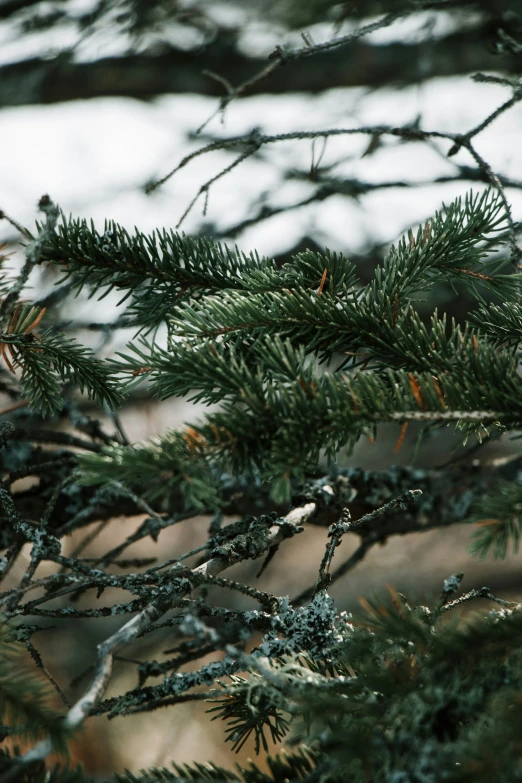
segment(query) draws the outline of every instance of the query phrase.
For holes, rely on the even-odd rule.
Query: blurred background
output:
[[[265,134],[388,125],[462,134],[475,127],[512,96],[503,84],[471,80],[478,71],[515,79],[522,69],[522,54],[508,42],[522,35],[520,0],[489,0],[419,3],[415,12],[407,0],[334,2],[330,0],[239,0],[227,2],[176,0],[0,0],[0,208],[31,230],[37,217],[37,200],[47,192],[66,214],[91,219],[101,231],[107,219],[146,232],[163,227],[216,238],[282,261],[306,248],[338,250],[357,262],[362,283],[368,282],[392,243],[456,197],[487,187],[487,177],[464,148],[450,158],[448,140],[407,141],[389,136],[353,134],[321,139],[280,141],[266,146],[216,180],[186,212],[202,187],[234,163],[238,151],[217,150],[194,158],[161,186],[148,193],[148,184],[166,175],[188,155],[213,141],[258,131]],[[485,584],[508,600],[522,593],[518,557],[478,564],[467,556],[468,526],[390,539],[331,590],[340,608],[353,608],[361,594],[369,595],[390,583],[416,601],[439,593],[444,578],[464,570],[467,589]],[[91,718],[75,754],[93,774],[177,762],[211,760],[230,767],[222,722],[210,722],[199,705],[184,705],[108,722],[105,717]],[[476,149],[502,182],[519,230],[522,210],[522,105],[518,102],[475,137]],[[41,634],[41,649],[63,687],[92,660],[96,644],[116,627],[112,618],[71,622],[66,645],[63,634]],[[311,528],[285,549],[256,584],[277,594],[294,595],[314,581],[327,531]],[[62,307],[61,318],[73,321],[79,339],[106,357],[123,348],[133,334],[106,335],[88,328],[91,321],[112,321],[121,310],[117,291],[98,302],[85,292]],[[144,393],[121,417],[131,442],[196,419],[203,409],[184,400],[153,401]],[[400,427],[380,427],[376,443],[361,442],[348,462],[370,470],[411,462],[417,431],[411,426],[400,452],[394,451]],[[374,24],[378,29],[324,53],[287,62],[256,81],[276,47],[293,50],[312,46]],[[164,559],[204,542],[209,520],[202,519],[163,531],[159,544]],[[446,429],[428,433],[414,464],[435,467],[451,458],[457,441]],[[419,310],[429,314],[435,305],[462,321],[472,304],[463,291],[439,286]],[[112,547],[141,524],[144,516],[113,520],[87,551],[94,556]],[[18,234],[7,221],[0,221],[0,241],[15,271],[21,258]],[[35,299],[48,292],[59,277],[53,270],[37,268],[29,278]],[[504,438],[484,447],[479,458],[489,460],[515,453],[517,443]],[[135,677],[122,665],[107,696],[135,686]],[[157,556],[157,544],[148,540],[128,549],[128,556]],[[165,639],[134,651],[135,657],[152,658],[170,645]],[[241,564],[229,576],[252,581],[259,564]],[[384,14],[397,17],[384,27],[377,24]],[[253,751],[246,745],[237,758],[242,763]],[[342,557],[348,556],[352,542],[344,541]],[[116,597],[108,592],[99,601],[112,603]],[[232,101],[230,92],[250,81]],[[78,542],[72,536],[66,545],[73,551]],[[11,580],[24,573],[21,561]]]

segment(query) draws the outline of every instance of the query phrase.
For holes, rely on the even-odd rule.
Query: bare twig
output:
[[[514,608],[520,605],[518,601],[509,602],[494,595],[487,586],[481,588],[472,590],[460,597],[439,608],[442,613],[456,608],[476,599],[483,598],[493,601],[507,608]]]
[[[220,82],[225,87],[227,94],[221,98],[219,106],[198,129],[197,133],[202,132],[212,119],[224,111],[233,100],[244,94],[253,86],[264,79],[281,66],[289,62],[293,62],[347,45],[358,39],[375,31],[389,26],[402,16],[406,16],[408,12],[397,12],[388,14],[376,21],[363,26],[351,33],[319,44],[313,44],[305,39],[305,46],[298,49],[285,49],[278,45],[269,56],[267,65],[251,77],[241,83],[234,89],[227,80],[213,72],[206,72],[208,76]]]
[[[73,706],[64,719],[64,725],[67,730],[73,731],[79,727],[100,702],[110,682],[114,655],[129,644],[172,606],[173,600],[186,592],[190,592],[190,587],[181,591],[169,590],[167,594],[148,605],[114,634],[98,645],[98,656],[94,676],[86,692]],[[214,576],[242,559],[242,555],[230,549],[228,556],[218,555],[212,558],[194,570],[195,575],[207,575]],[[285,524],[296,531],[316,510],[316,504],[308,502],[305,506],[293,510],[284,518]],[[19,759],[24,765],[45,759],[53,750],[53,744],[48,736]],[[283,524],[275,524],[267,530],[258,555],[279,543],[290,534]],[[172,567],[173,579],[180,570],[176,567]]]
[[[247,147],[247,153],[254,145],[257,149],[265,145],[294,140],[319,139],[326,139],[331,137],[362,134],[367,135],[389,135],[409,140],[424,140],[432,138],[446,139],[455,143],[462,139],[461,135],[436,131],[422,131],[409,125],[401,127],[381,126],[364,126],[360,128],[335,128],[310,131],[297,131],[281,134],[261,134],[257,128],[247,134],[218,140],[204,146],[185,156],[173,169],[160,179],[149,183],[145,189],[147,193],[152,192],[169,180],[171,177],[197,157],[219,150],[232,150],[238,147]]]
[[[327,544],[325,553],[319,569],[319,576],[316,587],[316,593],[327,588],[331,584],[332,578],[329,572],[335,550],[341,542],[343,534],[349,532],[356,532],[362,529],[375,520],[387,514],[402,510],[406,511],[412,506],[423,492],[417,489],[408,491],[399,497],[394,499],[357,520],[352,521],[349,509],[345,508],[339,521],[331,525],[328,536],[331,540]]]

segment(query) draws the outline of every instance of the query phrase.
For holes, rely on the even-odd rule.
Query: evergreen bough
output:
[[[489,440],[522,428],[522,385],[519,368],[521,278],[517,230],[500,178],[488,175],[491,187],[462,195],[392,247],[368,284],[361,283],[355,265],[339,253],[306,251],[281,264],[210,239],[166,231],[132,234],[110,221],[101,234],[92,223],[65,217],[47,195],[39,202],[44,218],[34,233],[22,228],[26,262],[15,281],[5,271],[0,279],[0,353],[5,364],[0,387],[14,402],[1,412],[0,575],[5,580],[27,543],[31,556],[20,581],[0,594],[0,729],[3,739],[18,737],[36,743],[28,750],[0,751],[0,781],[82,783],[89,778],[80,768],[44,767],[46,757],[64,748],[90,714],[120,717],[196,700],[208,701],[211,717],[226,721],[226,737],[236,751],[252,736],[256,752],[268,753],[266,771],[254,763],[231,770],[201,763],[115,775],[117,783],[236,781],[243,783],[344,782],[406,783],[522,781],[522,613],[518,602],[507,602],[483,586],[461,593],[462,574],[446,575],[440,596],[428,606],[416,606],[390,586],[387,597],[362,599],[359,613],[338,612],[329,593],[330,586],[388,537],[466,521],[479,523],[469,545],[473,554],[501,558],[520,541],[522,490],[518,457],[498,466],[368,471],[342,466],[361,437],[375,437],[379,423],[400,423],[399,449],[409,422],[422,422],[424,430],[453,426],[464,442]],[[85,694],[62,711],[48,707],[41,678],[12,674],[12,656],[25,649],[66,705],[67,698],[49,672],[32,638],[51,620],[122,615],[121,625],[101,643]],[[330,528],[324,554],[309,588],[290,600],[222,576],[231,565],[249,559],[277,563],[279,545],[311,524]],[[116,288],[127,303],[125,314],[113,324],[94,325],[111,333],[122,326],[134,332],[125,351],[104,361],[75,341],[57,316],[63,300],[84,288],[101,297]],[[201,420],[138,444],[127,442],[116,410],[144,387],[159,400],[182,396],[219,407]],[[207,542],[165,563],[124,556],[128,546],[202,513],[211,516]],[[177,643],[161,660],[146,660],[137,666],[138,687],[105,699],[115,655],[137,638],[170,627]],[[61,554],[63,537],[99,520],[96,535],[114,515],[147,513],[140,528],[94,562],[81,554],[92,533],[71,557]],[[477,305],[461,325],[434,309],[428,319],[418,304],[442,283],[466,291]],[[32,269],[45,263],[63,275],[51,294],[33,302],[20,299]],[[74,599],[94,590],[96,598],[112,587],[129,592],[129,602],[83,608]],[[208,596],[209,588],[239,592],[252,601],[248,610],[226,608]],[[76,388],[105,409],[117,427],[114,434],[84,412]],[[462,619],[459,608],[480,598],[492,601],[495,609]],[[364,131],[424,140],[434,135],[412,128]],[[348,533],[358,536],[358,549],[340,564],[337,548]],[[472,138],[485,124],[466,135],[451,136],[450,157],[462,146],[473,152]],[[12,493],[15,480],[38,476],[38,489]],[[278,140],[257,134],[247,138],[247,151]],[[181,668],[217,651],[222,656],[187,672]],[[44,426],[67,421],[85,437]],[[505,79],[514,94],[510,106],[522,98],[520,84]],[[58,567],[44,578],[36,573],[44,561]],[[42,441],[60,448],[42,450]]]

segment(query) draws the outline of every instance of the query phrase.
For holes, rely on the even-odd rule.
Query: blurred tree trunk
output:
[[[159,43],[157,53],[145,52],[84,62],[75,62],[64,53],[53,59],[33,58],[0,66],[0,106],[43,104],[107,96],[123,96],[146,100],[162,94],[192,93],[210,96],[225,95],[224,85],[208,74],[217,74],[233,87],[258,73],[267,63],[266,58],[250,57],[239,50],[237,31],[221,30],[213,42],[196,50],[186,51]],[[413,83],[431,78],[452,76],[484,69],[515,73],[520,69],[522,55],[494,54],[491,47],[498,25],[488,20],[476,27],[457,32],[442,38],[408,44],[400,43],[377,45],[354,41],[347,47],[343,47],[278,68],[249,89],[248,94],[265,93],[280,94],[288,92],[320,92],[327,89],[358,86],[378,87]]]

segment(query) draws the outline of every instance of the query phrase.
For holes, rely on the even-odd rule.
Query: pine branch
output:
[[[55,459],[22,468],[17,462],[15,432],[6,432],[2,443],[15,451],[0,497],[8,548],[0,567],[5,576],[26,541],[31,543],[31,559],[19,583],[0,598],[8,616],[87,617],[139,613],[100,645],[91,684],[60,725],[62,739],[92,714],[127,715],[216,695],[216,690],[192,692],[194,687],[225,678],[219,711],[237,748],[254,732],[258,750],[267,747],[265,731],[279,742],[291,726],[304,754],[269,760],[270,775],[253,767],[233,773],[203,765],[145,772],[137,779],[269,781],[343,781],[436,779],[511,780],[519,765],[522,712],[515,707],[522,683],[520,607],[481,587],[459,596],[460,574],[449,578],[435,607],[411,607],[406,598],[390,588],[392,606],[363,598],[364,616],[338,615],[325,587],[355,565],[373,545],[392,535],[460,521],[488,479],[445,473],[414,511],[409,503],[434,474],[387,471],[377,488],[349,471],[303,485],[325,455],[330,464],[381,422],[401,421],[400,447],[409,421],[458,426],[464,438],[519,429],[522,419],[518,358],[520,281],[504,272],[507,261],[518,262],[517,230],[501,179],[471,143],[474,137],[522,98],[519,85],[505,81],[514,95],[464,135],[423,131],[418,126],[299,131],[271,136],[257,132],[216,142],[187,156],[177,168],[214,149],[238,150],[237,158],[198,190],[207,195],[211,184],[266,144],[364,133],[376,144],[387,134],[404,141],[451,140],[450,156],[465,148],[494,190],[456,200],[394,246],[368,286],[360,286],[353,263],[335,253],[300,253],[283,265],[209,241],[166,232],[146,236],[107,222],[104,235],[82,221],[65,221],[57,228],[58,211],[47,196],[40,204],[48,220],[26,247],[27,262],[18,281],[6,291],[0,310],[11,321],[1,326],[0,353],[10,371],[22,365],[21,389],[37,412],[49,414],[61,408],[59,377],[85,388],[98,404],[122,401],[116,373],[126,376],[126,391],[147,377],[159,398],[190,394],[198,400],[223,406],[200,423],[130,447],[115,418],[122,443],[68,404],[67,418],[94,441],[67,440],[95,452],[76,457],[80,468],[72,476],[68,459],[60,470]],[[129,346],[130,354],[105,366],[58,332],[32,333],[46,311],[17,303],[32,265],[46,261],[61,266],[72,289],[120,289],[131,302],[124,320],[106,328],[169,326],[166,349],[142,338]],[[304,521],[333,525],[311,604],[294,608],[286,600],[215,575],[237,562],[275,555],[279,542],[299,531]],[[114,574],[104,571],[129,545],[199,511],[216,511],[206,543],[139,574]],[[114,510],[123,497],[149,516],[138,530],[96,561],[79,557],[86,540],[69,558],[61,554],[59,536]],[[139,662],[139,687],[102,702],[117,652],[139,636],[174,625],[186,639],[177,646],[173,660]],[[508,545],[519,546],[519,482],[499,486],[469,518],[485,522],[472,544],[478,553],[505,556]],[[463,329],[434,314],[428,327],[415,311],[418,296],[438,284],[461,284],[482,306]],[[96,589],[99,598],[106,588],[123,588],[134,596],[129,602],[89,609],[41,604]],[[9,489],[20,473],[41,476],[43,505],[35,522],[29,492],[23,514]],[[245,486],[246,503],[284,505],[285,515],[262,513],[221,527],[222,511],[242,506],[233,489]],[[210,586],[234,590],[259,603],[260,609],[238,612],[210,604],[205,593]],[[503,607],[476,622],[439,623],[441,616],[484,598]],[[8,771],[8,779],[37,770],[56,742],[51,734]],[[340,536],[352,531],[362,539],[354,554],[329,574]],[[50,521],[73,478],[96,493],[70,493],[72,517]],[[276,52],[276,65],[336,46],[333,41],[317,46],[308,40],[305,52]],[[225,657],[187,672],[178,668],[220,650]],[[36,569],[43,560],[58,564],[60,572],[36,580]],[[209,559],[191,570],[179,564],[205,550]],[[7,703],[20,697],[19,682],[6,682]],[[257,649],[244,653],[252,631],[263,633]],[[36,627],[24,626],[20,632],[41,665],[30,637]],[[506,311],[485,302],[484,295],[502,297]],[[496,756],[482,751],[489,732]],[[492,256],[509,242],[511,258]],[[147,678],[164,674],[163,683],[144,686]],[[326,366],[339,351],[346,355],[337,366]],[[186,598],[195,588],[203,588],[203,598]],[[355,514],[369,496],[375,506]],[[217,626],[205,626],[200,616],[212,617]],[[365,490],[365,499],[355,499],[356,486]],[[453,480],[457,495],[443,494]],[[504,474],[517,475],[518,460]],[[46,436],[34,427],[32,441]],[[387,480],[394,491],[384,499]],[[490,470],[491,483],[502,473]]]
[[[52,414],[63,406],[64,402],[61,388],[54,374],[58,374],[62,381],[70,382],[79,386],[82,392],[86,389],[90,397],[100,405],[107,404],[112,408],[122,403],[122,396],[117,387],[116,381],[110,378],[108,369],[100,360],[96,358],[91,350],[76,344],[67,336],[49,329],[29,346],[22,342],[9,341],[19,355],[23,370],[21,381],[22,393],[31,399],[31,407],[44,416]]]
[[[30,399],[26,400],[32,408],[44,416],[54,413],[63,406],[62,391],[55,374],[79,386],[82,392],[86,386],[89,393],[100,405],[106,403],[111,406],[121,403],[122,399],[114,381],[110,379],[108,369],[96,358],[91,350],[76,344],[64,334],[57,333],[51,328],[38,337],[34,330],[45,316],[46,308],[32,307],[26,303],[19,303],[10,319],[7,332],[0,334],[0,352],[10,372],[15,373],[15,366],[19,365],[23,368],[20,382],[22,393]],[[7,355],[8,350],[13,361]]]
[[[158,231],[148,236],[138,231],[131,237],[126,230],[112,221],[106,222],[105,231],[101,234],[84,220],[63,219],[57,229],[48,239],[41,254],[41,261],[47,261],[63,268],[66,274],[57,284],[67,281],[78,294],[86,284],[91,290],[91,296],[101,288],[106,288],[99,298],[106,296],[113,288],[127,292],[120,302],[133,295],[129,312],[137,325],[153,328],[175,312],[180,302],[190,297],[197,299],[207,292],[229,288],[243,288],[242,276],[261,266],[263,262],[256,254],[245,255],[238,250],[203,238],[194,238],[168,231]]]
[[[227,344],[208,346],[204,382],[212,388],[219,382],[228,385],[219,394],[225,401],[221,412],[208,415],[203,422],[182,432],[170,432],[153,443],[126,450],[119,447],[105,448],[105,456],[87,454],[78,457],[85,483],[102,483],[119,472],[123,481],[122,459],[128,469],[127,479],[145,469],[149,477],[159,468],[169,470],[167,452],[191,452],[193,469],[197,471],[212,464],[218,469],[239,472],[253,470],[272,482],[271,497],[278,503],[290,498],[292,476],[301,481],[305,472],[316,469],[322,448],[328,457],[334,458],[342,448],[351,449],[360,436],[371,431],[377,422],[404,421],[453,423],[462,429],[465,437],[487,424],[515,429],[522,418],[520,403],[520,380],[513,355],[496,351],[492,346],[470,342],[470,352],[461,351],[450,364],[450,371],[435,377],[429,372],[415,373],[386,369],[379,372],[367,371],[351,378],[341,374],[321,374],[313,364],[307,364],[304,350],[276,340],[258,341],[259,361],[251,366],[241,359],[235,359],[234,348]],[[193,371],[181,365],[175,383],[185,384],[183,369],[187,370],[192,383]],[[155,487],[149,487],[149,491],[157,496]],[[177,470],[175,460],[171,469]]]
[[[471,554],[477,556],[481,559],[485,559],[492,550],[496,559],[505,559],[510,545],[514,555],[518,552],[522,530],[522,519],[520,513],[522,506],[522,485],[519,480],[513,482],[500,481],[495,489],[475,503],[466,521],[475,524],[478,528],[472,537],[469,549]]]
[[[498,345],[504,345],[516,348],[522,340],[522,305],[517,301],[511,301],[507,300],[500,305],[491,304],[479,308],[476,312],[471,314],[469,318],[470,323],[481,330],[492,342]]]
[[[227,687],[227,694],[220,698],[208,700],[212,703],[218,703],[217,707],[210,708],[206,711],[215,714],[212,720],[221,719],[228,722],[226,741],[232,741],[232,749],[238,753],[253,732],[255,741],[255,751],[258,755],[262,745],[265,752],[269,752],[265,731],[269,732],[272,743],[282,742],[288,731],[289,722],[285,717],[283,712],[269,699],[264,698],[264,689],[262,682],[256,690],[253,686],[253,682],[231,674],[231,680],[232,686]]]

